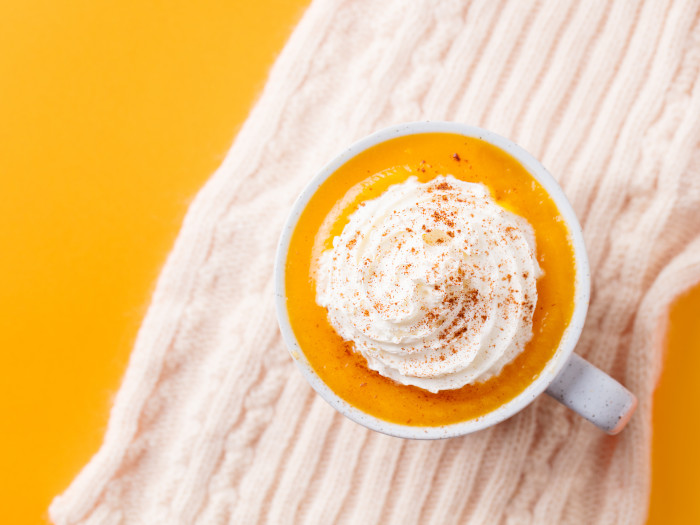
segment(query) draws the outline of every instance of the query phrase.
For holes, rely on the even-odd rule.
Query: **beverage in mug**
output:
[[[575,390],[603,382],[596,390],[608,398],[599,400],[609,413],[583,414],[609,432],[619,431],[629,417],[637,400],[622,386],[581,359],[570,356],[585,319],[589,289],[588,266],[579,225],[560,188],[539,163],[512,143],[484,130],[453,123],[413,123],[382,131],[355,145],[322,170],[298,200],[281,238],[276,270],[278,316],[286,342],[305,376],[323,397],[350,418],[376,430],[403,437],[429,438],[459,435],[493,424],[520,410],[547,387],[559,389],[560,399],[577,410],[577,405],[595,406],[595,394]]]

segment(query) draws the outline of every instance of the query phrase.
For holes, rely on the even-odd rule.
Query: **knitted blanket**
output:
[[[690,0],[591,2],[488,0],[480,1],[316,0],[305,14],[273,68],[262,95],[222,165],[193,202],[159,281],[113,407],[103,446],[66,491],[51,504],[50,515],[57,525],[80,523],[207,524],[231,523],[474,524],[642,524],[648,509],[652,393],[661,369],[665,317],[673,299],[700,279],[700,3]],[[351,142],[389,124],[423,119],[459,121],[481,126],[513,139],[541,160],[563,187],[581,221],[589,251],[593,286],[588,321],[576,351],[626,385],[639,399],[638,411],[620,436],[610,437],[545,396],[505,423],[465,437],[431,442],[402,440],[375,433],[343,418],[314,393],[293,365],[279,334],[273,307],[272,266],[279,233],[294,198],[318,169]]]

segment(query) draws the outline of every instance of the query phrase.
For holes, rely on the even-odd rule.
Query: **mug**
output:
[[[436,439],[460,436],[489,427],[505,420],[523,409],[544,392],[571,409],[607,433],[616,435],[627,424],[637,405],[637,398],[617,381],[576,354],[574,350],[585,322],[590,296],[590,270],[581,228],[573,209],[557,182],[535,158],[513,142],[490,131],[461,123],[425,121],[401,124],[384,129],[356,142],[321,169],[298,197],[284,226],[278,246],[274,271],[276,312],[283,338],[293,358],[304,377],[322,398],[348,418],[370,429],[397,437],[416,439]],[[556,352],[539,375],[521,393],[492,411],[477,418],[441,426],[410,426],[389,422],[368,414],[349,404],[332,391],[321,379],[309,364],[291,328],[286,302],[285,268],[291,237],[300,216],[310,199],[324,181],[346,162],[368,148],[397,137],[425,133],[451,133],[480,139],[510,154],[541,184],[555,203],[569,230],[576,263],[574,308],[573,315]]]

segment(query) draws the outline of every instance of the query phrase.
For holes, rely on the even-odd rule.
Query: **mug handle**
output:
[[[573,352],[564,367],[557,375],[545,392],[564,405],[573,410],[595,425],[609,434],[614,435],[620,432],[629,421],[637,405],[637,398],[628,390],[617,381]]]

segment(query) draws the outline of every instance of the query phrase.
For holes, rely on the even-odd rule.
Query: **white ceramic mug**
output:
[[[583,327],[589,302],[590,278],[588,260],[580,225],[570,204],[557,182],[535,158],[514,143],[496,134],[483,129],[455,122],[413,122],[386,128],[356,142],[326,165],[311,181],[297,199],[282,231],[275,262],[275,292],[277,315],[282,334],[291,354],[305,378],[326,401],[348,418],[371,429],[397,437],[419,439],[433,439],[460,436],[497,424],[523,409],[544,391],[609,434],[616,434],[627,424],[637,404],[635,396],[615,380],[573,352]],[[312,196],[323,182],[341,166],[361,152],[380,143],[401,136],[435,132],[458,134],[483,140],[503,150],[519,161],[525,168],[546,190],[556,204],[570,231],[576,261],[575,303],[573,315],[556,352],[536,379],[521,393],[491,412],[474,419],[442,426],[417,427],[388,422],[359,410],[336,395],[320,378],[309,364],[291,328],[286,303],[285,268],[291,236],[299,218]]]

